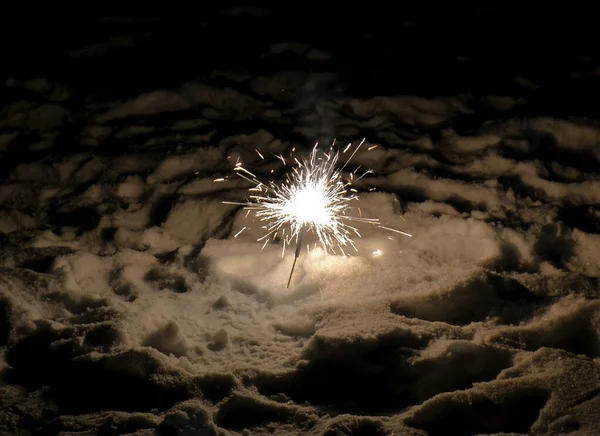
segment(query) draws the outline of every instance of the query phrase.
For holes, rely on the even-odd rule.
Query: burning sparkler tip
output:
[[[256,192],[247,203],[242,203],[249,211],[254,210],[256,216],[264,223],[265,235],[257,240],[264,241],[261,251],[271,239],[275,241],[277,234],[281,234],[283,259],[286,248],[295,240],[296,246],[294,260],[287,285],[289,288],[305,234],[309,230],[314,233],[325,252],[339,252],[345,256],[351,256],[343,250],[349,246],[359,251],[352,240],[353,235],[361,236],[357,229],[349,224],[349,221],[361,222],[411,237],[410,234],[381,225],[378,218],[367,218],[362,216],[362,211],[358,207],[359,217],[353,217],[347,213],[351,201],[358,199],[357,190],[350,186],[360,166],[351,173],[349,181],[342,181],[342,172],[350,160],[354,157],[366,140],[365,137],[351,154],[340,170],[336,168],[339,152],[333,150],[333,145],[328,152],[320,152],[316,143],[307,159],[301,160],[292,156],[297,147],[292,148],[291,156],[295,164],[284,182],[280,185],[273,182],[266,184],[258,180],[257,176],[243,167],[238,157],[234,169],[237,175],[254,184],[249,192]],[[272,154],[286,165],[286,159],[281,155]],[[380,250],[376,250],[371,253],[375,256],[382,255]],[[351,143],[344,147],[343,154],[351,148]],[[358,180],[372,171],[368,171],[355,179]],[[242,233],[247,227],[243,227],[234,237]],[[263,155],[256,149],[258,156],[264,160]],[[379,146],[374,144],[369,150]],[[226,179],[215,179],[215,181],[223,181]]]

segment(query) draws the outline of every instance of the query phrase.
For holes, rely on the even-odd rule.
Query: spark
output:
[[[326,253],[339,253],[345,256],[350,256],[349,250],[359,251],[353,241],[354,236],[362,237],[353,223],[366,223],[407,236],[413,236],[408,233],[381,225],[379,218],[364,218],[359,208],[359,216],[350,216],[351,203],[358,200],[358,191],[350,185],[372,171],[367,171],[356,179],[352,172],[348,181],[343,180],[342,172],[364,143],[364,138],[339,170],[338,168],[339,150],[333,151],[333,144],[327,152],[321,151],[316,143],[306,160],[293,157],[295,146],[289,154],[295,164],[280,185],[274,182],[265,183],[259,180],[257,176],[242,166],[241,162],[237,161],[234,168],[237,175],[253,184],[248,201],[242,203],[224,201],[224,203],[244,206],[248,211],[253,210],[262,223],[265,233],[256,241],[263,242],[263,250],[269,240],[275,240],[279,233],[283,242],[282,258],[285,254],[286,247],[295,242],[296,246],[294,260],[288,283],[289,288],[296,261],[300,253],[305,233],[309,231],[315,234],[321,246]],[[342,154],[346,153],[351,147],[351,142],[343,149]],[[280,154],[275,156],[285,164],[285,159]],[[246,227],[235,234],[236,238]],[[264,157],[256,150],[260,157]]]
[[[233,238],[237,238],[237,236],[238,236],[245,230],[246,230],[247,227],[245,226],[233,236],[235,237]]]
[[[287,165],[285,158],[280,154],[277,155],[273,154],[276,158],[278,158],[282,162],[284,166]]]
[[[410,237],[412,237],[412,235],[408,233],[395,229],[380,225],[378,225],[379,228],[394,232]]]
[[[218,179],[214,179],[213,182],[222,182],[226,180],[225,178],[216,178]]]

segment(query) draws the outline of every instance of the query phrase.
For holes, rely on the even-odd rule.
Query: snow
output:
[[[443,98],[427,99],[415,96],[399,96],[397,97],[377,97],[366,100],[351,99],[345,103],[344,109],[350,116],[358,118],[360,120],[371,120],[379,116],[384,116],[388,119],[400,121],[409,125],[430,126],[438,125],[447,120],[454,117],[459,114],[470,112],[469,108],[463,102],[461,98]]]
[[[319,66],[299,72],[287,63],[275,71],[228,71],[145,90],[100,103],[74,98],[80,90],[45,78],[9,78],[4,87],[24,91],[0,111],[0,205],[0,431],[9,434],[137,434],[444,435],[595,434],[600,428],[598,394],[600,387],[600,130],[592,120],[519,113],[528,100],[520,95],[373,95],[368,97],[322,92],[341,77],[328,50],[288,40],[266,45],[260,59],[274,63],[283,55]],[[413,234],[412,238],[359,222],[358,252],[349,257],[325,253],[308,234],[289,289],[285,288],[295,253],[275,241],[261,248],[262,223],[230,201],[244,202],[250,186],[232,172],[238,159],[262,180],[282,181],[284,170],[276,155],[306,155],[317,140],[325,148],[335,135],[339,143],[367,141],[351,163],[374,171],[356,183],[362,216],[379,218],[384,226]],[[75,58],[96,58],[137,46],[139,37],[125,33],[67,52]],[[223,19],[263,19],[270,14],[259,8],[227,9]],[[460,121],[478,114],[484,101],[487,120],[471,130],[461,127]],[[101,21],[122,26],[134,21]],[[73,109],[82,103],[86,114]]]

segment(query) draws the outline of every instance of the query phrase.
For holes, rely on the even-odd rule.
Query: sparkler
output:
[[[283,241],[282,257],[285,253],[286,247],[295,241],[296,245],[294,259],[287,286],[289,287],[297,260],[300,254],[304,236],[308,230],[314,233],[324,251],[335,253],[337,249],[344,256],[349,248],[358,251],[353,241],[353,237],[362,237],[352,222],[360,222],[370,224],[383,229],[411,237],[411,234],[381,225],[379,219],[353,216],[347,214],[351,209],[351,203],[358,200],[357,190],[350,186],[371,172],[366,170],[361,176],[355,177],[357,170],[351,173],[348,180],[344,181],[342,175],[345,168],[364,143],[364,138],[340,169],[336,169],[341,151],[334,151],[335,140],[327,153],[318,149],[318,142],[314,147],[308,158],[301,161],[295,158],[295,165],[282,184],[272,182],[266,183],[259,180],[257,176],[242,166],[241,162],[236,163],[234,170],[239,176],[253,184],[248,201],[243,203],[225,201],[222,203],[240,205],[247,209],[256,211],[256,215],[264,224],[265,234],[256,241],[264,241],[263,249],[270,240],[276,240],[279,235]],[[341,153],[345,154],[351,147],[349,143]],[[285,158],[279,155],[275,156],[286,164]],[[259,157],[264,158],[260,151],[256,150]],[[234,236],[237,236],[244,231],[245,227]]]

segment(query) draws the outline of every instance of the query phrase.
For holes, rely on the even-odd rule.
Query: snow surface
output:
[[[0,388],[0,430],[9,434],[160,434],[421,435],[519,434],[588,435],[600,428],[600,125],[585,119],[509,116],[503,113],[524,103],[520,97],[501,95],[437,97],[412,95],[358,97],[339,94],[322,98],[319,90],[338,81],[338,74],[322,69],[313,72],[289,70],[256,74],[222,70],[208,78],[143,92],[125,99],[85,103],[86,115],[76,114],[68,86],[41,78],[11,78],[4,85],[25,95],[0,110],[0,151],[20,160],[5,164],[0,189],[0,339],[3,384]],[[362,228],[356,256],[344,257],[315,249],[301,254],[290,289],[285,287],[293,258],[293,249],[281,256],[281,245],[256,242],[263,229],[243,210],[222,201],[243,201],[249,186],[231,172],[238,157],[261,178],[279,180],[284,176],[277,159],[261,160],[255,149],[265,155],[310,150],[315,140],[331,141],[332,128],[339,141],[368,141],[351,162],[375,171],[357,183],[362,213],[415,236],[407,238],[369,226]],[[328,52],[298,43],[276,43],[262,57],[295,56],[320,65],[331,58]],[[95,57],[136,44],[136,37],[124,35],[71,52],[75,58]],[[489,121],[465,135],[451,121],[477,113],[484,106]],[[60,132],[77,129],[75,148],[63,147]],[[229,133],[228,124],[251,120],[253,128]],[[260,9],[243,12],[260,17]]]

